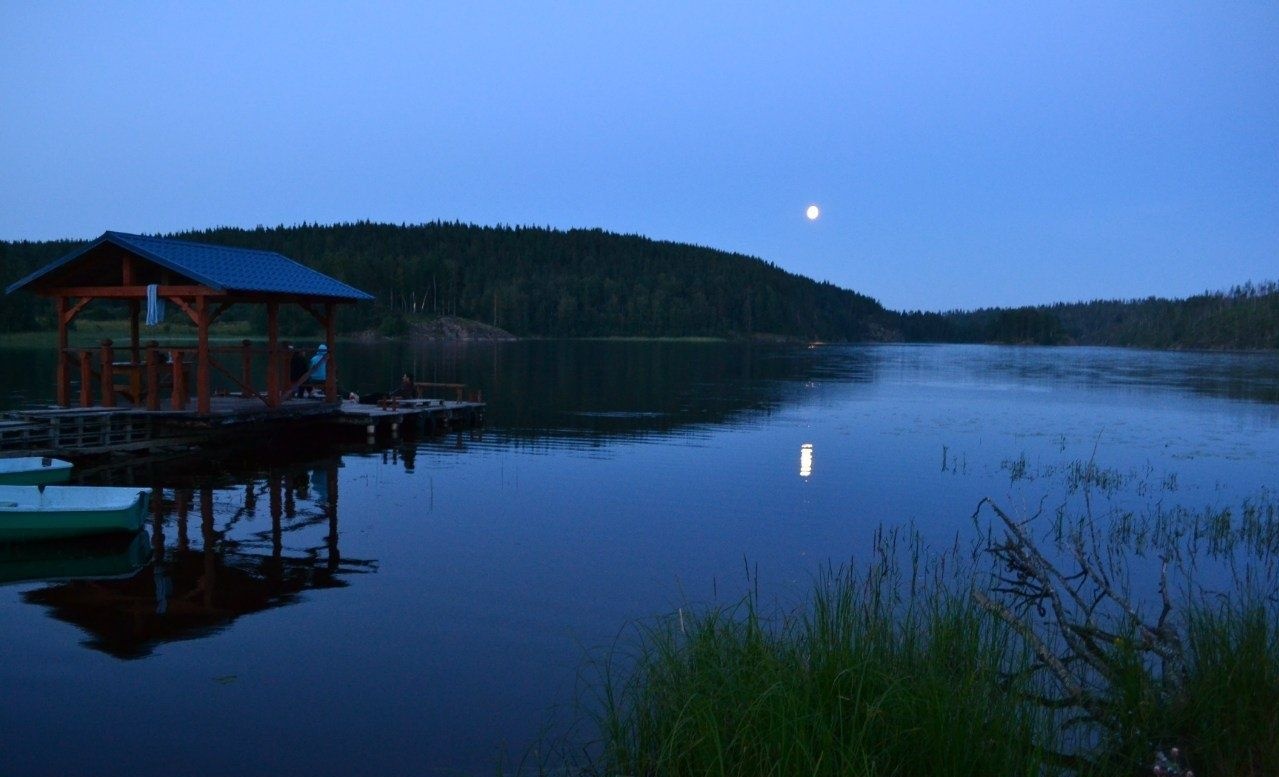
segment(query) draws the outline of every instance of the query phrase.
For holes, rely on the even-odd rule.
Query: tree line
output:
[[[166,235],[177,239],[275,251],[376,296],[375,304],[344,308],[340,321],[345,332],[377,328],[392,334],[409,318],[451,314],[492,324],[520,336],[696,336],[735,337],[769,335],[816,340],[851,341],[872,339],[893,317],[870,297],[788,272],[759,259],[702,247],[592,230],[559,230],[531,227],[487,227],[440,222],[418,225],[395,225],[363,222],[325,226],[308,224],[254,229],[222,228]],[[0,265],[6,285],[83,243],[0,243]],[[25,293],[0,299],[0,320],[8,330],[49,328],[48,303]],[[302,327],[308,317],[302,312],[286,323]],[[248,309],[246,316],[265,315]]]
[[[1063,344],[1115,346],[1166,349],[1262,350],[1279,348],[1279,284],[1273,281],[1240,285],[1225,291],[1208,292],[1182,299],[1150,298],[1130,300],[1102,300],[1010,309],[987,309],[941,313],[911,312],[900,315],[901,329],[904,339],[923,342],[978,342],[1052,345]]]
[[[794,274],[758,258],[701,247],[591,229],[559,230],[535,227],[480,226],[451,222],[404,225],[358,222],[344,224],[212,229],[175,233],[165,237],[277,252],[374,295],[376,302],[343,309],[341,332],[376,330],[392,335],[404,332],[411,321],[450,314],[498,326],[519,336],[576,337],[593,336],[771,338],[834,341],[981,342],[1055,344],[1069,343],[1164,348],[1279,348],[1279,289],[1275,283],[1252,284],[1180,300],[1155,298],[939,313],[887,311],[872,297]],[[0,242],[0,284],[8,284],[84,244],[76,241]],[[50,304],[32,294],[18,293],[0,297],[0,331],[37,331],[54,328]],[[314,321],[302,311],[285,309],[281,324],[287,335],[313,332]],[[264,326],[265,310],[251,306],[227,314]],[[109,317],[120,311],[95,304],[85,314]]]

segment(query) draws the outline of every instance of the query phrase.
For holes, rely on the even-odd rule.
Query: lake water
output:
[[[461,348],[345,345],[340,350],[343,389],[386,389],[408,368],[421,380],[458,381],[480,388],[490,406],[485,430],[374,449],[255,439],[251,451],[216,451],[197,459],[81,472],[82,481],[153,486],[163,493],[150,533],[131,542],[32,552],[10,549],[0,564],[0,663],[0,774],[489,774],[500,753],[523,754],[549,721],[570,719],[588,653],[611,644],[627,625],[693,603],[734,601],[755,580],[766,598],[786,603],[802,595],[821,568],[865,555],[877,526],[913,526],[937,545],[969,540],[974,508],[984,496],[1022,514],[1058,497],[1070,463],[1092,461],[1123,478],[1133,509],[1226,507],[1274,491],[1279,479],[1279,355],[958,346],[770,347],[727,344],[548,341]],[[53,360],[43,349],[0,349],[0,408],[49,401]]]

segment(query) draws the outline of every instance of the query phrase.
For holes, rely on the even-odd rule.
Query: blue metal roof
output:
[[[10,285],[5,293],[19,289],[106,243],[114,244],[143,258],[220,292],[230,292],[302,295],[356,301],[373,300],[372,296],[275,252],[229,247],[108,231],[92,243],[65,256]]]

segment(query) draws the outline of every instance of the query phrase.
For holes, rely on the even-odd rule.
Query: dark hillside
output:
[[[785,271],[760,259],[702,247],[592,230],[557,230],[529,227],[487,227],[443,222],[407,226],[363,223],[246,229],[227,228],[178,233],[175,238],[277,251],[374,294],[377,302],[345,310],[339,321],[346,332],[376,329],[388,335],[407,335],[413,323],[453,316],[493,325],[519,336],[574,337],[606,336],[713,337],[845,341],[986,342],[1024,344],[1081,344],[1156,348],[1279,349],[1279,283],[1252,284],[1180,300],[1156,298],[940,313],[886,311],[873,298]],[[0,285],[6,285],[83,243],[53,242],[0,242]],[[29,293],[0,296],[0,331],[51,330],[51,305]],[[315,322],[303,312],[285,309],[280,326],[287,335],[311,332]],[[86,316],[119,316],[119,310],[88,308]]]
[[[408,226],[365,223],[246,229],[216,229],[170,235],[182,239],[276,251],[374,294],[378,301],[344,312],[341,321],[346,331],[380,327],[387,331],[403,331],[404,316],[456,315],[495,325],[521,336],[781,336],[809,340],[852,341],[889,337],[894,317],[869,297],[790,273],[759,259],[707,248],[592,230],[561,231],[538,228],[485,227],[438,223]],[[7,284],[79,244],[63,243],[0,243],[0,283]],[[28,294],[17,294],[0,299],[0,322],[9,330],[47,327],[48,305]]]

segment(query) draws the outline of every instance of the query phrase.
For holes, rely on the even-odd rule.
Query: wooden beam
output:
[[[148,343],[146,354],[146,377],[147,393],[146,406],[148,410],[156,412],[159,408],[159,389],[160,383],[159,379],[160,359],[157,342],[153,340]]]
[[[337,363],[335,355],[335,346],[336,342],[335,331],[336,322],[335,307],[334,303],[327,303],[325,307],[323,322],[326,331],[327,361],[326,380],[325,387],[326,401],[330,403],[338,402],[337,389]]]
[[[183,299],[179,297],[169,297],[168,300],[174,304],[187,315],[190,320],[198,326],[199,324],[199,315],[197,311]],[[206,299],[203,297],[197,297],[196,300],[201,300]]]
[[[310,302],[305,302],[299,301],[296,304],[313,317],[321,326],[325,326],[325,319],[323,313],[312,306]]]
[[[211,411],[211,378],[209,346],[209,318],[208,301],[206,297],[200,295],[196,300],[196,320],[198,331],[197,362],[197,412],[202,415],[209,415]]]
[[[80,351],[80,379],[81,383],[80,390],[80,403],[81,407],[90,407],[92,404],[92,379],[91,352],[87,350]]]
[[[35,293],[47,296],[57,296],[126,299],[132,298],[145,299],[147,286],[142,285],[133,286],[96,286],[52,288]],[[205,295],[217,298],[228,296],[224,292],[210,287],[195,285],[184,285],[182,286],[160,286],[157,293],[162,296],[188,296]]]
[[[210,364],[211,368],[215,369],[233,383],[237,384],[241,389],[241,398],[250,398],[255,397],[266,403],[268,399],[253,388],[251,384],[237,377],[216,359],[210,358]]]
[[[69,408],[70,400],[69,355],[66,351],[69,344],[67,313],[67,297],[61,296],[55,299],[56,316],[58,323],[56,377],[56,396],[58,405]]]
[[[113,370],[114,355],[113,342],[110,338],[101,341],[100,358],[101,362],[100,373],[100,384],[101,402],[103,407],[115,407],[114,377]]]
[[[210,324],[215,323],[222,314],[236,303],[232,301],[223,301],[213,312],[210,319]]]
[[[77,303],[65,312],[65,323],[69,325],[79,313],[83,311],[92,300],[91,298],[83,298]]]
[[[278,303],[268,301],[267,306],[268,351],[268,364],[266,377],[267,383],[267,405],[271,408],[278,408],[282,402],[282,397],[279,389],[280,379],[279,372],[278,339],[279,335],[278,318]]]
[[[176,349],[171,352],[172,372],[172,385],[171,406],[173,410],[184,410],[186,406],[187,393],[186,376],[184,361],[184,351]]]
[[[134,364],[140,364],[141,360],[140,355],[140,336],[139,329],[141,310],[141,302],[138,300],[130,300],[128,304],[130,312],[130,342],[131,362]]]

